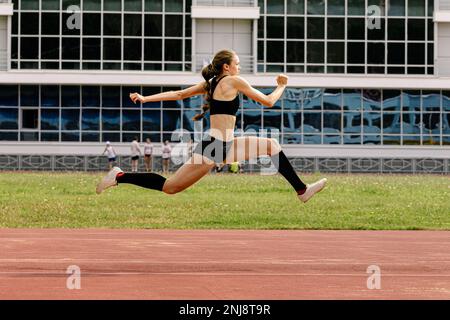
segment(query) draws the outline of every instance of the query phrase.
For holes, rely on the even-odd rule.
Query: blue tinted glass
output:
[[[446,135],[450,135],[450,113],[447,113],[443,115],[443,119],[442,133]]]
[[[381,90],[371,89],[367,89],[362,91],[363,101],[363,107],[365,111],[381,111],[381,102],[382,92]]]
[[[177,110],[164,110],[163,113],[163,131],[173,131],[181,128],[181,112]]]
[[[420,126],[420,121],[421,117],[420,112],[404,112],[402,115],[403,118],[402,123],[402,133],[405,134],[419,134],[421,133]]]
[[[282,143],[285,144],[301,144],[302,136],[299,134],[283,134]]]
[[[303,109],[306,110],[320,110],[322,109],[322,105],[323,89],[307,89],[303,90]]]
[[[0,85],[0,106],[17,106],[19,105],[18,100],[18,86],[16,85]]]
[[[100,87],[98,86],[83,86],[82,89],[82,106],[87,107],[100,107]]]
[[[61,106],[64,107],[79,107],[80,105],[80,87],[78,86],[61,86]]]
[[[138,110],[124,110],[122,113],[122,130],[125,131],[140,131],[140,111]]]
[[[363,115],[363,132],[367,134],[374,134],[381,133],[381,113],[379,112],[364,112]]]
[[[120,111],[118,110],[102,110],[102,130],[120,131]]]
[[[139,102],[133,103],[129,97],[131,93],[136,93],[141,94],[142,91],[140,86],[125,86],[123,87],[122,88],[122,106],[124,107],[135,108],[139,108],[141,104]]]
[[[403,111],[420,111],[421,107],[421,95],[419,90],[417,91],[403,91],[403,96],[402,94],[403,102]]]
[[[80,110],[78,109],[63,109],[61,113],[61,126],[62,130],[79,130],[79,124]]]
[[[59,130],[59,110],[57,109],[42,109],[41,112],[41,129],[44,130]]]
[[[303,90],[295,88],[289,88],[285,90],[284,97],[284,109],[295,110],[300,110],[302,105]]]
[[[18,139],[18,133],[16,132],[0,132],[0,141],[17,141]]]
[[[383,132],[386,134],[400,134],[401,132],[400,113],[398,112],[384,112],[383,115]]]
[[[360,110],[361,108],[361,90],[344,90],[343,96],[343,109],[346,110]]]
[[[50,85],[48,86],[41,86],[41,106],[44,107],[59,107],[60,103],[59,102],[59,86]]]
[[[332,89],[328,89],[324,91],[323,104],[324,110],[341,110],[341,106],[342,94],[340,89],[336,89],[336,90]]]
[[[300,132],[301,130],[302,120],[302,116],[301,112],[283,112],[283,129],[284,133],[291,133]]]
[[[303,132],[306,133],[320,133],[322,129],[322,114],[319,112],[304,112]]]
[[[143,131],[160,131],[161,129],[161,111],[159,110],[144,110],[142,116],[143,120]]]
[[[104,142],[108,141],[113,142],[120,142],[120,135],[119,133],[107,132],[103,132],[102,135],[102,141]]]
[[[51,142],[51,141],[55,142],[59,141],[59,133],[57,132],[41,132],[41,141],[47,141]]]
[[[20,89],[20,93],[21,99],[20,98],[21,106],[39,106],[39,86],[34,86],[22,85]]]
[[[340,135],[324,135],[323,138],[323,144],[342,144]]]
[[[323,143],[321,141],[322,139],[320,135],[317,135],[305,134],[303,138],[303,143],[306,144],[319,144]]]
[[[79,132],[62,132],[61,135],[61,141],[72,141],[74,142],[79,141],[80,137],[80,136]]]
[[[423,128],[423,133],[426,134],[440,134],[441,120],[441,114],[439,113],[433,113],[425,112],[422,114]]]
[[[441,112],[440,111],[440,102],[441,98],[440,96],[440,92],[429,92],[423,91],[422,96],[423,111]]]
[[[243,122],[243,128],[244,132],[250,131],[254,133],[258,133],[262,126],[261,114],[261,110],[246,110],[244,111]]]
[[[83,132],[82,135],[82,141],[85,142],[96,142],[100,141],[100,135],[99,133],[95,133],[87,132],[89,133]]]
[[[185,109],[183,113],[183,129],[187,130],[191,132],[195,130],[194,129],[197,131],[201,131],[203,129],[198,129],[196,128],[201,128],[201,126],[197,127],[195,125],[196,122],[191,119],[197,114],[201,113],[201,110],[187,110]],[[239,127],[238,122],[240,118],[240,116],[238,116],[236,122]]]
[[[258,109],[262,108],[262,105],[254,100],[253,100],[248,97],[244,95],[243,96],[242,100],[242,104],[245,110],[246,109]],[[260,90],[262,93],[262,90],[258,89],[256,90]]]
[[[142,91],[144,96],[148,96],[156,94],[161,93],[161,87],[144,87]],[[143,104],[143,107],[148,108],[160,108],[161,106],[161,102],[157,101],[159,102],[150,102]]]
[[[2,108],[0,108],[0,129],[18,129],[18,109]]]
[[[440,143],[441,140],[439,135],[424,135],[423,138],[423,145],[440,145],[441,141]]]
[[[273,111],[264,111],[263,116],[263,121],[264,129],[278,129],[281,133],[281,124],[282,116],[281,112]]]
[[[344,112],[343,117],[343,129],[344,133],[360,133],[361,131],[361,113],[359,112]]]
[[[105,86],[103,87],[102,88],[102,106],[104,107],[119,108],[121,103],[120,98],[120,87],[115,87]]]
[[[343,143],[346,144],[361,144],[362,138],[361,140],[361,135],[344,135],[343,138]]]
[[[381,144],[381,136],[379,135],[364,135],[363,138],[363,143],[366,144],[373,144],[377,145]]]
[[[180,109],[181,107],[180,102],[178,101],[163,101],[163,108],[165,108]]]
[[[442,96],[442,107],[443,111],[448,112],[450,112],[450,91],[443,91]]]
[[[383,110],[386,111],[400,111],[401,109],[401,92],[398,90],[383,90]]]
[[[337,133],[337,134],[341,132],[342,120],[341,113],[339,112],[324,112],[323,115],[323,132],[326,133]]]
[[[201,95],[197,95],[183,100],[183,104],[184,108],[191,108],[200,109],[202,108],[203,100],[202,96]]]
[[[96,131],[100,129],[100,123],[99,110],[97,109],[84,109],[82,112],[82,130],[91,131]]]

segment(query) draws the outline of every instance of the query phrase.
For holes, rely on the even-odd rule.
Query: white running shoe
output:
[[[101,193],[108,188],[112,187],[117,185],[116,177],[118,173],[122,173],[123,171],[118,167],[113,167],[109,172],[97,185],[96,189],[96,193],[99,194]]]
[[[307,189],[306,189],[305,193],[304,193],[300,195],[299,193],[298,197],[301,201],[305,203],[313,196],[317,193],[321,191],[325,186],[327,182],[327,180],[328,179],[324,178],[312,184],[307,185]]]

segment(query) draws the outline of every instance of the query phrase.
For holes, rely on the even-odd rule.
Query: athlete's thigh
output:
[[[264,138],[253,136],[249,136],[247,137],[238,137],[234,138],[232,146],[227,156],[225,163],[229,164],[234,162],[247,160],[255,158],[259,156],[266,155],[270,153],[271,142],[271,138]]]
[[[175,187],[184,189],[188,187],[196,182],[209,172],[215,165],[215,163],[206,158],[201,155],[197,154],[193,154],[193,156],[176,171],[166,182],[165,187]]]

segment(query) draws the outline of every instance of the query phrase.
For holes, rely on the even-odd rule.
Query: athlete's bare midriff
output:
[[[234,132],[236,120],[236,116],[225,114],[216,114],[214,115],[210,115],[211,127],[211,136],[224,141],[230,141],[234,139]],[[236,97],[239,92],[231,83],[231,76],[227,76],[220,81],[216,88],[214,92],[213,99],[217,100],[228,101],[232,101]]]

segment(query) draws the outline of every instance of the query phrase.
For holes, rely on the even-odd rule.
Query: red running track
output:
[[[450,232],[440,231],[243,231],[219,230],[106,230],[0,229],[0,299],[450,299]],[[72,265],[79,266],[81,273],[80,281],[81,289],[68,290],[67,285],[67,268]],[[371,264],[380,267],[380,289],[367,289],[367,269]]]

